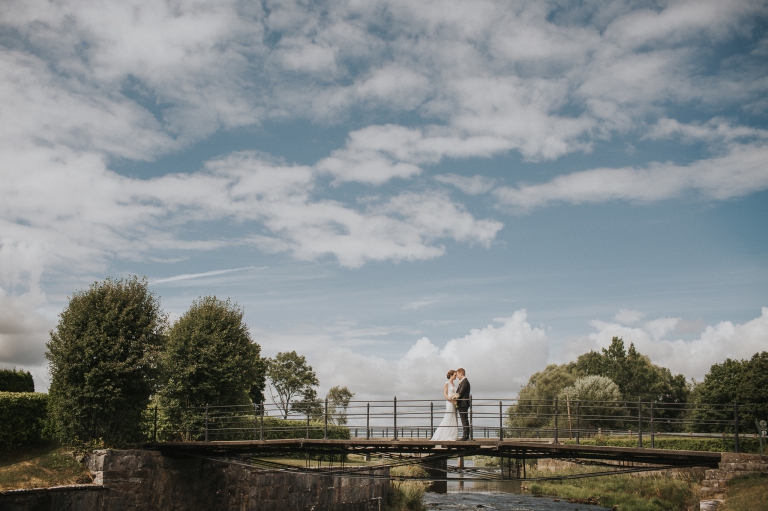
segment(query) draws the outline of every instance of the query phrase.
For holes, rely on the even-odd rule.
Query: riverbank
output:
[[[0,491],[15,489],[44,488],[56,486],[62,486],[91,483],[92,479],[88,471],[80,461],[78,461],[71,450],[61,447],[58,443],[48,442],[18,453],[4,454],[0,463]]]

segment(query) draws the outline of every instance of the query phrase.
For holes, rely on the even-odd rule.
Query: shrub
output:
[[[0,369],[0,392],[23,392],[34,393],[34,381],[30,372],[15,369],[11,370],[7,369]]]
[[[16,450],[27,447],[40,441],[46,418],[48,395],[39,393],[18,393],[0,392],[0,452]]]
[[[129,279],[111,280],[94,283],[88,290],[75,293],[64,310],[47,346],[51,377],[49,409],[57,438],[70,445],[103,444],[107,446],[118,446],[141,439],[140,424],[142,414],[156,385],[158,356],[163,343],[166,320],[160,309],[159,301],[147,288],[147,280],[134,277]]]

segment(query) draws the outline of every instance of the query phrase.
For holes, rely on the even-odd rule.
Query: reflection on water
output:
[[[430,485],[424,498],[424,502],[428,509],[445,510],[474,508],[499,509],[515,511],[573,511],[577,510],[588,511],[596,511],[610,509],[601,506],[582,504],[572,504],[550,496],[538,497],[522,492],[522,481],[474,481],[459,474],[449,472],[447,481],[436,481]],[[465,460],[465,467],[470,469],[473,465],[472,460]],[[448,464],[455,467],[458,460],[449,460]]]

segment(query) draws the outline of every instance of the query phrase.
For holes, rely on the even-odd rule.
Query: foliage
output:
[[[581,427],[595,428],[617,426],[616,420],[612,418],[625,414],[626,410],[621,401],[622,397],[618,387],[611,379],[603,376],[593,375],[577,379],[572,386],[564,388],[559,399],[562,404],[570,403],[571,411],[575,414],[575,407],[574,402],[580,402],[579,412]]]
[[[309,416],[311,420],[321,421],[324,417],[324,404],[319,400],[317,392],[314,387],[305,387],[300,393],[302,399],[291,402],[290,409],[292,411],[305,416]]]
[[[166,319],[160,309],[160,302],[147,288],[147,280],[135,277],[117,280],[110,279],[94,283],[87,291],[74,292],[47,344],[51,382],[49,394],[49,410],[56,436],[67,444],[84,444],[100,441],[109,446],[125,444],[139,439],[141,415],[156,388],[159,354],[165,339]]]
[[[243,311],[235,304],[212,297],[204,297],[192,303],[190,308],[170,329],[165,350],[162,356],[163,384],[159,394],[162,404],[167,406],[198,407],[208,405],[240,404],[249,403],[254,388],[263,388],[264,374],[264,363],[260,356],[260,346],[251,339],[247,326],[243,321]]]
[[[679,374],[673,376],[668,369],[652,364],[648,357],[637,352],[633,343],[625,350],[623,339],[614,336],[610,345],[607,349],[603,348],[601,353],[592,351],[579,357],[573,365],[576,372],[588,375],[596,375],[608,377],[616,383],[625,399],[632,401],[639,400],[666,403],[686,403],[690,391],[684,376]]]
[[[92,479],[87,470],[75,457],[72,453],[64,449],[54,442],[47,442],[35,447],[16,453],[4,456],[0,462],[0,491],[15,489],[48,487],[87,483],[91,483]]]
[[[728,484],[728,490],[723,505],[717,509],[721,511],[750,511],[764,509],[768,509],[768,474],[751,475],[736,477],[730,480]]]
[[[34,392],[34,381],[30,372],[16,369],[0,369],[0,392]]]
[[[574,384],[580,375],[571,365],[565,364],[561,365],[551,364],[542,371],[534,373],[530,378],[528,384],[521,389],[518,395],[518,404],[510,406],[507,411],[507,425],[511,427],[542,427],[551,423],[554,410],[554,399],[561,393],[563,389]]]
[[[535,494],[557,495],[566,499],[584,502],[595,502],[602,506],[613,507],[619,511],[651,511],[691,509],[697,508],[700,477],[684,474],[680,477],[671,477],[656,475],[641,477],[626,474],[601,477],[593,477],[534,483],[530,485],[530,491]]]
[[[291,405],[296,397],[310,394],[308,390],[319,385],[319,381],[311,366],[307,364],[305,357],[298,355],[295,351],[278,353],[274,359],[267,359],[267,376],[277,396],[272,395],[272,399],[286,418],[291,410]]]
[[[335,386],[328,391],[326,399],[328,400],[328,410],[329,416],[333,422],[339,425],[347,425],[347,409],[351,400],[354,396],[354,393],[349,390],[346,386]]]
[[[387,505],[385,509],[388,511],[422,511],[426,509],[423,503],[423,497],[428,483],[418,481],[391,481],[387,497]]]
[[[728,405],[719,408],[702,407],[693,412],[697,431],[725,431],[732,432],[733,412],[733,401],[755,405],[747,408],[741,407],[739,411],[740,421],[744,430],[754,432],[754,420],[768,420],[768,351],[754,354],[751,359],[738,361],[727,358],[722,364],[712,365],[704,380],[696,389],[697,403]]]
[[[657,435],[654,442],[655,448],[660,449],[701,451],[706,452],[734,452],[734,440],[732,436],[713,438],[685,437],[666,437]],[[598,436],[593,438],[580,438],[580,445],[594,445],[624,447],[637,447],[638,442],[636,437],[629,437]],[[757,453],[759,445],[756,438],[740,438],[740,451],[746,453]],[[650,435],[646,432],[644,436],[644,447],[650,447],[651,443]],[[575,444],[575,440],[564,440],[563,444]]]
[[[38,393],[0,392],[0,452],[14,451],[31,446],[40,441],[42,434],[47,413],[48,395]]]
[[[204,409],[191,409],[186,411],[180,423],[175,409],[158,408],[156,426],[153,408],[149,408],[144,415],[143,431],[146,439],[153,439],[154,428],[157,427],[157,441],[177,441],[181,440],[200,441],[205,439],[205,420]],[[260,438],[262,426],[261,417],[253,406],[241,406],[237,407],[227,407],[221,411],[209,409],[209,440],[251,440]],[[318,421],[294,420],[268,416],[264,416],[263,421],[264,440],[299,438],[323,439],[324,435],[324,422]],[[349,428],[328,424],[328,439],[350,439]]]

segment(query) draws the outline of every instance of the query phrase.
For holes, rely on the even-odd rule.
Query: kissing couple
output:
[[[447,374],[448,379],[444,385],[444,395],[446,402],[446,408],[444,417],[431,439],[433,441],[454,441],[459,440],[458,435],[458,423],[456,414],[457,410],[463,427],[463,435],[461,441],[469,440],[470,436],[470,429],[468,417],[468,412],[470,405],[470,384],[462,367],[456,370],[449,370]],[[459,379],[458,386],[455,385],[455,379]]]

